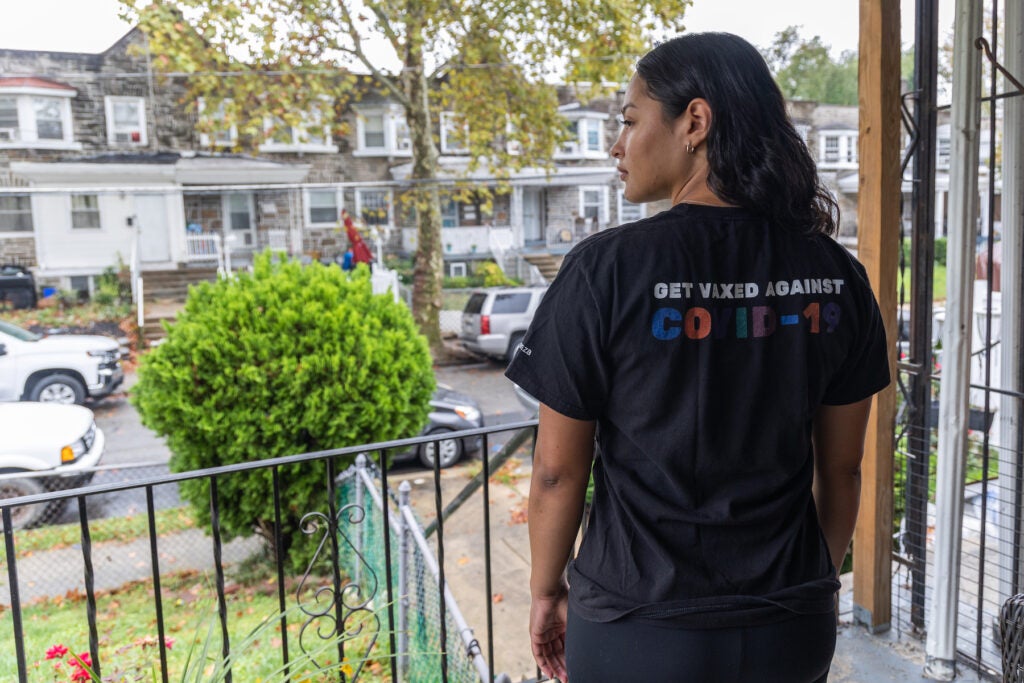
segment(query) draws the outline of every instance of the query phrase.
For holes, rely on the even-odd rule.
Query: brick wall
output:
[[[23,237],[5,238],[0,241],[0,264],[14,264],[29,267],[34,267],[37,265],[35,247],[35,239],[31,236]]]

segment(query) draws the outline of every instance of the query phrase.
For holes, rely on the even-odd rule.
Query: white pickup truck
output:
[[[124,376],[120,361],[122,352],[117,341],[106,336],[63,334],[43,336],[30,332],[8,322],[0,320],[0,401],[30,401],[83,404],[87,398],[98,398],[111,393],[123,382]]]

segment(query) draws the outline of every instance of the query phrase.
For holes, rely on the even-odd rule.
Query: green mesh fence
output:
[[[389,531],[391,546],[394,626],[400,679],[404,683],[440,683],[442,679],[439,581],[430,568],[412,534],[422,535],[422,524],[411,530],[407,542],[407,567],[404,590],[400,583],[401,539],[393,528],[400,515],[397,506],[391,504],[392,527]],[[363,599],[372,596],[372,605],[381,620],[381,632],[375,649],[377,658],[386,660],[381,654],[389,650],[388,599],[383,512],[354,469],[348,472],[338,487],[339,508],[342,512],[340,532],[343,536],[339,561],[342,574],[358,585]],[[467,655],[459,630],[450,610],[446,608],[447,680],[452,683],[479,683],[481,678],[473,659]],[[406,625],[403,638],[400,626],[404,621]]]

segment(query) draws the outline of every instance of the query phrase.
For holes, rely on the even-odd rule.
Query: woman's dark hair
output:
[[[694,33],[676,37],[656,47],[639,60],[636,71],[646,87],[647,94],[660,103],[667,118],[673,120],[683,113],[693,98],[704,98],[712,109],[712,121],[706,142],[709,167],[708,187],[721,199],[767,216],[774,224],[803,233],[836,234],[839,210],[837,202],[820,181],[814,161],[786,112],[784,99],[760,53],[747,41],[729,33]]]

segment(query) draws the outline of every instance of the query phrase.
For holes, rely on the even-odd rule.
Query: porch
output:
[[[34,681],[46,649],[59,640],[77,652],[88,652],[101,672],[124,666],[124,643],[114,642],[107,616],[116,611],[118,620],[152,624],[153,652],[150,658],[163,681],[181,676],[181,654],[196,635],[213,659],[236,659],[235,680],[255,680],[250,660],[260,648],[274,651],[266,657],[294,672],[328,670],[340,681],[532,681],[536,675],[527,641],[529,556],[524,511],[528,482],[524,471],[513,477],[502,465],[515,452],[527,470],[536,421],[526,421],[465,432],[482,435],[488,459],[459,470],[391,474],[378,468],[387,449],[412,447],[431,440],[425,437],[287,457],[173,475],[153,475],[126,482],[1,502],[0,517],[9,530],[11,506],[64,499],[77,510],[80,544],[43,553],[21,548],[32,532],[13,530],[5,534],[0,595],[0,633],[15,645],[10,657],[0,659],[0,679]],[[229,541],[219,532],[217,483],[234,476],[260,480],[260,472],[269,473],[267,494],[281,513],[280,485],[291,465],[322,469],[325,486],[306,507],[307,539],[319,552],[305,572],[290,571],[280,555],[269,556],[270,576],[263,582],[272,608],[257,617],[269,620],[259,649],[246,636],[247,591],[239,589],[239,567],[265,547],[256,537]],[[874,636],[853,624],[852,576],[845,575],[840,605],[840,630],[831,681],[884,683],[920,680],[923,643],[905,628]],[[134,492],[142,501],[148,533],[133,543],[113,544],[93,541],[96,522],[90,516],[91,500],[120,492]],[[174,506],[178,483],[192,479],[208,482],[214,522],[212,535],[168,529],[167,505]],[[44,607],[48,624],[71,620],[78,630],[63,629],[57,641],[49,631],[44,638],[25,624]],[[149,587],[148,609],[139,615],[125,613],[129,600],[122,592],[140,584]],[[361,452],[371,457],[362,467],[341,468]],[[958,679],[967,682],[986,680],[967,671]],[[182,577],[190,587],[182,603]],[[168,650],[165,645],[168,636],[177,642]]]

